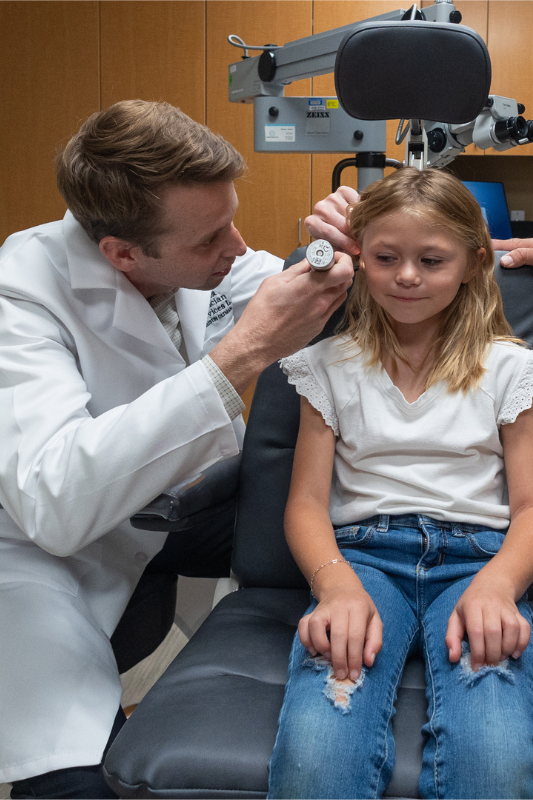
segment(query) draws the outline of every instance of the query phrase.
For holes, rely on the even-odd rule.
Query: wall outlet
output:
[[[510,213],[510,217],[511,221],[525,221],[525,211],[523,210],[511,210]]]

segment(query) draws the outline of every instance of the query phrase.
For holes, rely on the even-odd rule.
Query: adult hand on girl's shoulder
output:
[[[511,251],[501,258],[501,263],[504,268],[515,268],[526,264],[533,265],[533,238],[523,239],[514,238],[507,240],[493,240],[492,244],[495,250],[502,250]]]
[[[495,665],[509,656],[518,658],[528,645],[531,631],[528,621],[520,614],[514,599],[514,588],[510,582],[503,580],[495,580],[493,575],[484,575],[482,570],[475,577],[470,585],[462,595],[450,617],[445,640],[451,662],[457,662],[461,656],[461,646],[464,635],[468,635],[471,657],[471,665],[475,672],[483,665]]]
[[[354,681],[360,677],[363,661],[366,667],[371,667],[382,646],[382,623],[376,607],[368,593],[361,587],[345,584],[329,588],[321,594],[320,602],[314,610],[300,620],[298,630],[301,643],[314,655],[319,653],[331,661],[336,678],[342,680],[349,678]]]

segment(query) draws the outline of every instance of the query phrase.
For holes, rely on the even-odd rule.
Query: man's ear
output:
[[[126,241],[113,236],[105,236],[99,243],[99,249],[106,259],[118,270],[124,273],[131,272],[138,264],[138,258],[139,248]]]

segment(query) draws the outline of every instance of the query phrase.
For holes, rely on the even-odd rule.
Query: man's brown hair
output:
[[[234,180],[242,175],[245,167],[244,159],[226,140],[190,118],[177,108],[167,103],[131,100],[118,102],[105,110],[91,115],[58,156],[56,162],[58,187],[70,210],[92,241],[99,243],[102,238],[111,235],[141,247],[145,255],[157,257],[157,237],[163,232],[161,213],[161,190],[169,186]]]

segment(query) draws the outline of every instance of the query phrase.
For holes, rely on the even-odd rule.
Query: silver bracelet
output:
[[[318,572],[325,567],[331,564],[343,563],[350,564],[347,560],[341,557],[342,558],[336,558],[324,563],[317,568],[313,573],[310,580],[310,591],[313,597],[315,597],[313,590],[313,586],[315,578]]]

